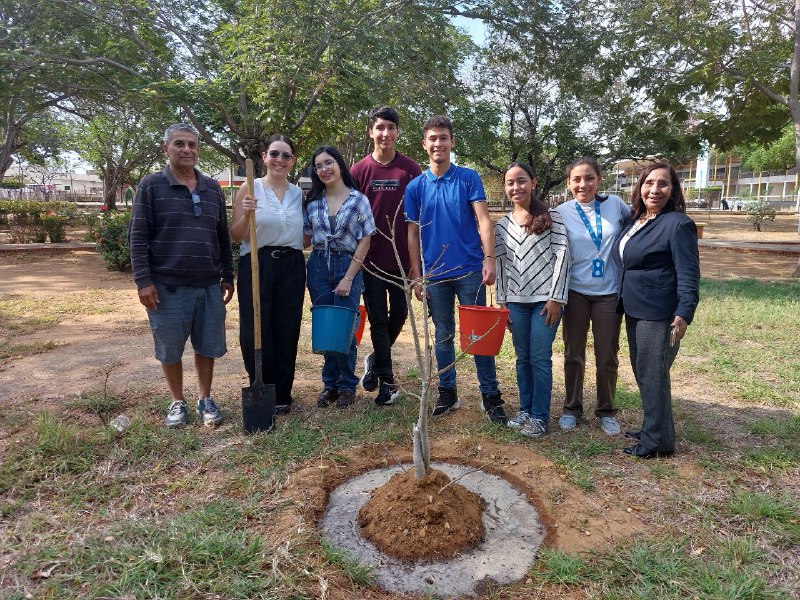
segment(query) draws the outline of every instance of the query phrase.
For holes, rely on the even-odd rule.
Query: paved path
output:
[[[700,247],[748,253],[756,253],[800,256],[800,242],[794,243],[773,243],[722,241],[716,241],[700,239],[698,242]]]

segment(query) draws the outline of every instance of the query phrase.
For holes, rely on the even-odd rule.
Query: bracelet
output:
[[[486,255],[485,257],[484,255],[484,260],[488,259],[489,258],[494,259],[497,257],[490,255]]]
[[[344,279],[352,283],[353,282],[353,278],[351,278],[346,275],[344,275],[343,278]]]
[[[363,266],[363,261],[364,260],[360,259],[354,255],[352,256],[352,260]]]

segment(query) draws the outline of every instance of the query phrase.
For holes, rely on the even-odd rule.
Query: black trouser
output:
[[[640,444],[648,450],[660,452],[675,452],[675,434],[672,407],[670,370],[679,349],[680,341],[670,347],[669,342],[672,319],[653,321],[638,319],[626,315],[626,326],[631,362],[642,400],[643,413],[643,422],[641,428]]]
[[[388,382],[393,382],[393,372],[391,352],[391,348],[402,330],[408,313],[408,308],[403,288],[370,274],[365,270],[363,274],[364,290],[363,298],[370,325],[370,331],[374,354],[374,365],[376,373],[381,380]],[[388,278],[401,283],[400,272],[393,272]],[[381,277],[388,277],[382,273]]]
[[[259,249],[259,279],[261,307],[262,367],[262,378],[265,384],[274,384],[276,389],[276,404],[287,405],[293,403],[291,394],[294,378],[305,288],[305,260],[302,252],[296,249],[266,246]],[[255,361],[252,292],[251,258],[248,254],[240,258],[238,274],[238,295],[240,314],[240,344],[244,363],[252,385],[254,378]]]

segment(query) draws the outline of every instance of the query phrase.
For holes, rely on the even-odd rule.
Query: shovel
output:
[[[246,434],[251,434],[273,430],[275,414],[275,385],[265,385],[262,378],[262,346],[258,249],[256,235],[255,212],[250,213],[250,246],[253,312],[254,336],[254,356],[255,360],[254,379],[250,386],[242,389],[242,401],[243,429]],[[246,165],[247,187],[248,195],[253,195],[254,170],[252,160],[247,158]]]

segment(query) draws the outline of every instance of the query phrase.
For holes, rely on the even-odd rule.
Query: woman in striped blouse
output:
[[[520,411],[507,423],[511,427],[519,429],[524,436],[539,437],[548,431],[552,387],[552,346],[561,317],[562,309],[567,300],[570,262],[568,241],[562,219],[556,211],[548,209],[541,200],[534,197],[537,181],[529,164],[515,162],[510,165],[504,175],[505,191],[514,209],[495,225],[497,271],[497,298],[499,303],[510,311],[510,327],[516,354],[516,369],[520,400]]]

